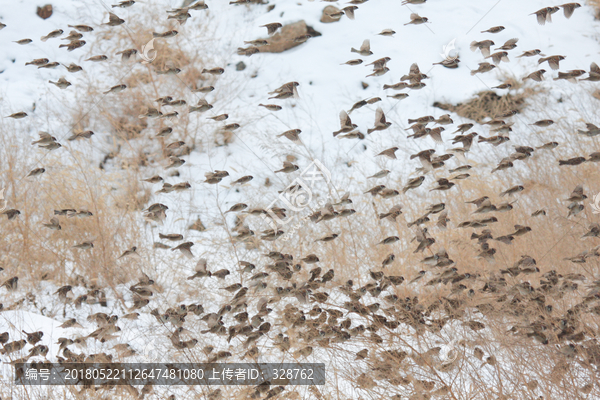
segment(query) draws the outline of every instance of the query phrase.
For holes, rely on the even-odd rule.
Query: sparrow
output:
[[[121,8],[126,8],[131,6],[135,4],[135,0],[124,0],[126,1],[121,1],[117,4],[111,5],[112,8],[118,7]]]
[[[157,70],[156,73],[160,75],[176,75],[180,73],[181,71],[181,69],[174,67],[170,67],[172,68],[168,68],[165,70]]]
[[[136,250],[137,252],[137,248],[138,247],[134,246],[133,247],[127,250],[120,256],[117,258],[119,259],[132,255],[137,255]]]
[[[37,176],[42,174],[46,171],[45,168],[41,167],[43,168],[38,168],[34,169],[28,173],[27,177],[33,176]]]
[[[501,47],[494,49],[497,50],[511,50],[517,47],[516,43],[517,43],[519,39],[517,38],[513,38],[506,41]]]
[[[391,264],[392,264],[395,259],[395,255],[394,254],[390,254],[386,256],[386,257],[382,262],[382,267],[385,267]]]
[[[384,29],[377,35],[386,36],[393,36],[396,32],[394,30],[390,29]]]
[[[590,123],[586,123],[586,125],[587,131],[579,130],[578,129],[578,134],[580,134],[589,137],[593,137],[599,135],[600,135],[600,128],[599,128],[595,125]]]
[[[370,49],[370,41],[369,39],[365,39],[362,44],[359,50],[354,49],[356,48],[351,48],[351,52],[354,52],[364,56],[368,56],[373,54],[373,53]]]
[[[479,49],[484,57],[488,57],[490,54],[490,47],[496,44],[491,40],[484,40],[482,41],[473,41],[470,43],[470,47],[471,51],[475,51]]]
[[[600,68],[596,63],[592,62],[590,66],[590,70],[588,78],[582,79],[580,80],[586,80],[594,82],[599,81],[600,81]]]
[[[83,47],[86,43],[86,41],[82,40],[74,40],[67,44],[63,44],[59,45],[59,48],[63,48],[66,47],[68,52],[70,52],[78,48]]]
[[[51,218],[49,223],[43,223],[43,226],[50,229],[55,230],[60,230],[62,229],[60,224],[58,218],[54,217],[52,218]]]
[[[568,218],[573,215],[577,215],[578,214],[584,209],[584,205],[576,202],[573,202],[567,207],[569,210],[567,217]]]
[[[503,26],[494,26],[494,27],[487,29],[489,30],[481,31],[481,33],[494,33],[492,34],[498,33],[504,30],[506,28]]]
[[[391,95],[386,96],[397,100],[402,100],[410,96],[406,93],[397,93],[399,94]]]
[[[268,34],[269,35],[273,35],[277,30],[283,26],[281,23],[270,23],[268,24],[262,25],[259,27],[263,27],[267,28]]]
[[[552,20],[551,15],[555,13],[561,9],[558,7],[545,7],[533,13],[529,14],[530,15],[536,15],[538,24],[541,25],[545,25],[546,22],[552,22]]]
[[[44,65],[49,63],[49,59],[45,58],[42,58],[38,59],[34,59],[34,60],[30,62],[26,62],[25,65],[32,65],[39,66]]]
[[[64,33],[65,32],[61,29],[58,29],[51,32],[45,36],[43,36],[39,39],[43,42],[45,42],[49,39],[50,39],[58,37]]]
[[[16,112],[18,113],[14,113],[6,117],[7,118],[20,119],[24,118],[28,116],[28,114],[24,112]]]
[[[10,291],[13,290],[17,289],[18,285],[18,280],[19,278],[15,276],[3,282],[1,286],[0,284],[0,288],[5,287]]]
[[[191,251],[191,247],[195,244],[192,242],[185,242],[171,249],[171,251],[179,250],[183,255],[190,259],[193,259],[193,255]]]
[[[496,66],[486,62],[481,62],[483,63],[479,63],[479,65],[477,69],[475,70],[473,70],[469,73],[473,76],[478,73],[483,73],[488,72],[495,68],[496,68]]]
[[[68,25],[68,27],[73,28],[81,32],[92,32],[94,29],[92,27],[85,25],[79,25],[71,26],[73,25]]]
[[[295,171],[299,169],[299,166],[296,165],[286,161],[285,162],[284,160],[282,169],[273,172],[277,173],[281,172],[286,173],[290,173]]]
[[[514,195],[514,194],[524,190],[524,187],[521,185],[516,185],[500,193],[500,197],[507,195],[511,196]]]
[[[38,136],[39,134],[40,139],[36,141],[32,142],[32,145],[37,144],[46,144],[51,143],[56,141],[56,138],[47,133],[48,132],[39,131]]]
[[[581,7],[581,4],[577,3],[567,3],[559,6],[557,7],[562,7],[564,12],[565,17],[568,19],[571,17],[574,12],[574,10]]]
[[[420,17],[419,15],[415,13],[411,13],[410,17],[411,21],[403,25],[406,25],[404,26],[411,24],[422,24],[427,22],[428,20],[428,18],[424,17]]]
[[[376,108],[375,120],[375,124],[373,128],[369,128],[367,131],[368,135],[369,134],[375,131],[379,131],[387,129],[391,124],[391,122],[387,122],[385,116],[381,107]]]
[[[517,58],[528,57],[536,56],[541,54],[541,50],[537,49],[533,49],[535,50],[531,50],[523,52],[521,55],[517,56]]]
[[[367,179],[375,178],[376,179],[382,178],[388,175],[390,172],[391,171],[385,169],[378,172],[371,176],[367,177]]]
[[[67,71],[71,73],[75,73],[80,71],[84,69],[83,68],[73,63],[72,63],[67,66],[68,65],[63,65],[67,70]]]
[[[83,36],[84,35],[80,33],[72,30],[69,34],[69,35],[61,39],[61,40],[65,40],[72,41],[81,39]]]
[[[359,8],[356,6],[347,6],[343,8],[342,9],[342,10],[349,19],[353,20],[355,19],[355,15],[354,12]]]
[[[67,140],[71,141],[83,138],[87,139],[91,138],[92,135],[94,135],[94,132],[89,130],[87,131],[79,132],[74,134],[70,136]]]
[[[277,135],[277,137],[284,137],[295,143],[301,143],[299,136],[299,135],[302,131],[299,129],[293,129],[284,132],[281,134]]]
[[[485,59],[490,58],[492,58],[493,63],[496,65],[500,64],[501,61],[509,63],[507,62],[511,61],[507,58],[508,54],[506,51],[501,51],[492,54],[486,57],[485,58]]]
[[[437,182],[438,186],[430,190],[430,191],[437,190],[448,190],[452,188],[455,184],[456,183],[451,182],[448,180],[444,178],[440,178],[442,179],[438,179]]]
[[[116,55],[120,55],[122,56],[121,60],[124,61],[129,60],[131,57],[132,56],[138,53],[137,49],[128,49],[126,50],[120,51],[115,54]]]
[[[229,117],[228,114],[221,114],[213,117],[209,117],[206,119],[211,119],[218,122],[226,120]]]
[[[565,56],[557,55],[553,55],[555,56],[543,57],[538,60],[538,64],[542,64],[542,63],[547,61],[552,70],[558,70],[560,61],[565,59],[567,57]]]
[[[242,185],[249,182],[254,179],[254,177],[250,175],[246,175],[232,182],[232,185],[236,185],[237,184]]]
[[[589,231],[582,236],[581,238],[594,237],[600,237],[600,224],[595,222],[589,225]]]
[[[269,104],[265,105],[263,104],[259,104],[259,106],[261,106],[265,108],[270,111],[278,111],[282,109],[282,107],[277,105]]]
[[[385,156],[391,159],[397,159],[395,152],[400,148],[396,147],[392,147],[383,151],[376,155],[377,156]]]
[[[425,176],[420,176],[412,179],[407,182],[406,186],[404,186],[403,191],[405,194],[408,190],[413,189],[419,187],[424,182],[425,178]]]
[[[93,242],[89,241],[86,241],[71,247],[76,248],[82,250],[87,250],[94,247]]]
[[[26,334],[26,338],[28,343],[34,345],[41,341],[42,336],[43,338],[44,333],[41,331],[34,332],[30,333],[28,333],[23,330],[21,331]]]
[[[238,203],[230,207],[231,208],[224,213],[235,212],[241,211],[247,208],[248,207],[246,204],[242,203]]]
[[[53,62],[38,66],[38,69],[44,68],[47,69],[53,69],[57,67],[57,66],[61,64],[57,62]]]
[[[589,198],[584,194],[584,190],[582,185],[577,185],[573,191],[572,191],[570,196],[567,200],[566,198],[565,201],[574,202],[581,202],[586,199]]]
[[[97,55],[99,56],[94,56],[89,58],[83,61],[101,62],[106,60],[109,58],[105,55]]]
[[[547,71],[543,69],[541,69],[539,70],[534,72],[524,77],[522,80],[525,81],[528,79],[531,79],[535,81],[540,82],[543,80],[543,74]]]
[[[559,160],[559,166],[568,165],[574,166],[579,165],[586,161],[585,157],[576,157],[566,160]]]
[[[346,111],[342,110],[339,115],[341,128],[337,131],[333,132],[333,136],[335,137],[339,134],[341,133],[345,133],[353,131],[357,126],[356,124],[353,124],[350,118],[346,112]]]
[[[101,25],[116,26],[123,24],[126,21],[122,19],[117,16],[116,14],[109,12],[109,22],[103,24]]]
[[[13,42],[16,43],[20,45],[24,45],[28,44],[32,42],[32,40],[28,38],[24,39],[18,40]]]
[[[24,348],[28,341],[24,340],[18,340],[20,341],[15,341],[5,344],[3,349],[0,349],[0,354],[10,354],[14,352],[18,351]]]
[[[213,108],[213,105],[209,104],[205,99],[200,99],[197,105],[195,106],[190,106],[188,112],[190,113],[195,112],[199,112],[201,113],[209,110]]]
[[[154,38],[170,38],[175,36],[179,33],[178,32],[177,30],[171,30],[161,33],[153,32],[153,34],[152,34]]]
[[[118,93],[126,89],[128,85],[122,84],[111,87],[108,91],[102,92],[105,94],[114,93]]]

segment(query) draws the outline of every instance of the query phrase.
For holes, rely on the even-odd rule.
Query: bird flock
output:
[[[162,229],[172,219],[178,202],[146,204],[138,214],[145,227],[152,226],[153,244],[128,243],[113,262],[139,262],[150,252],[170,251],[196,266],[186,277],[173,273],[172,284],[197,287],[197,302],[175,304],[161,302],[156,294],[158,283],[146,270],[128,284],[126,295],[78,276],[57,284],[53,296],[66,308],[62,328],[74,334],[58,339],[58,354],[49,354],[42,331],[12,335],[0,333],[1,354],[10,362],[52,359],[61,362],[106,362],[132,360],[141,350],[121,340],[122,324],[151,316],[151,323],[163,328],[164,338],[173,354],[205,362],[276,360],[328,362],[340,356],[349,382],[372,396],[380,396],[384,387],[390,399],[467,398],[460,374],[483,374],[475,398],[552,398],[552,392],[600,396],[597,372],[600,365],[597,318],[600,314],[600,278],[596,274],[600,255],[600,224],[586,217],[591,191],[578,182],[562,189],[561,217],[587,227],[576,239],[581,243],[594,243],[578,254],[543,263],[527,253],[516,254],[514,264],[498,256],[511,246],[528,247],[526,240],[536,234],[537,221],[549,217],[549,207],[538,207],[507,231],[495,227],[507,225],[511,214],[532,204],[519,201],[528,183],[514,182],[495,193],[480,187],[487,194],[458,204],[456,193],[476,175],[511,180],[510,170],[535,158],[547,160],[562,171],[600,162],[600,149],[563,160],[553,155],[555,148],[570,145],[552,140],[540,146],[521,145],[512,128],[522,111],[511,108],[478,123],[455,123],[452,114],[407,117],[407,141],[455,145],[441,155],[431,148],[412,153],[406,163],[420,162],[415,176],[396,186],[388,177],[397,165],[399,145],[382,150],[373,157],[392,166],[369,175],[360,193],[347,192],[310,213],[302,247],[281,243],[287,226],[261,229],[272,214],[283,220],[294,212],[283,207],[268,207],[259,199],[249,198],[222,211],[225,229],[231,249],[250,249],[245,260],[229,255],[230,264],[214,267],[209,257],[198,256],[186,232],[174,233]],[[140,180],[147,186],[162,185],[154,194],[168,195],[195,189],[189,182],[168,183],[161,175],[180,176],[174,172],[185,164],[191,143],[170,139],[182,114],[207,115],[215,106],[202,97],[195,105],[167,94],[142,108],[134,119],[161,121],[153,139],[162,142],[161,173]],[[471,41],[469,48],[483,58],[471,75],[488,73],[514,58],[534,58],[557,73],[553,80],[600,82],[600,68],[593,62],[588,70],[560,71],[560,63],[567,55],[544,55],[552,49],[527,49],[516,55],[519,39],[512,37],[499,46],[486,37]],[[519,344],[525,350],[547,355],[553,367],[583,371],[571,389],[522,375],[517,383],[502,378],[511,365],[502,363],[507,351],[492,352],[481,339],[495,334]],[[339,129],[332,132],[333,138],[364,141],[399,129],[377,105],[372,126],[361,127],[351,121],[351,113],[383,101],[379,96],[340,106]],[[144,6],[131,0],[112,5],[104,26],[96,27],[74,22],[69,33],[59,28],[38,39],[46,46],[56,46],[70,53],[82,48],[97,29],[113,29],[127,23],[111,9]],[[369,242],[356,272],[342,270],[344,264],[333,259],[351,239],[352,230],[343,227],[372,218],[376,228],[365,237]],[[303,100],[301,78],[265,89],[256,107],[272,114]],[[206,398],[294,398],[297,388],[268,383],[236,390],[208,388]],[[409,92],[425,88],[432,72],[423,73],[416,61],[397,83],[381,85],[388,99],[409,102]],[[249,186],[258,185],[253,175],[217,170],[205,172],[201,191],[228,182],[227,190],[243,193]],[[358,55],[337,68],[354,68],[371,56],[380,58],[365,64],[373,69],[365,78],[388,74],[390,57],[374,54],[367,38],[359,48],[346,49],[348,57]],[[23,68],[61,69],[75,75],[92,63],[105,63],[114,56],[99,54],[84,59],[82,66],[39,58],[26,62]],[[64,234],[72,218],[91,218],[95,214],[84,208],[49,209],[54,215],[41,226]],[[236,54],[255,57],[284,24],[275,22],[263,25],[267,38],[246,39]],[[468,161],[474,144],[507,150],[509,154],[490,167]],[[210,10],[203,0],[165,11],[165,18],[182,27],[197,12]],[[421,215],[409,218],[403,204],[412,194],[425,196],[433,192],[444,200],[426,206]],[[16,230],[22,213],[1,190],[2,230]],[[569,3],[532,12],[540,26],[549,23],[560,9],[568,20],[581,5]],[[450,358],[441,345],[419,345],[420,338],[435,337],[446,331],[458,333],[453,349],[458,354]],[[133,398],[189,398],[184,394],[170,394],[150,385],[126,388]],[[505,82],[492,88],[507,94],[521,86],[543,81],[548,70],[540,69],[520,78],[521,82]],[[200,71],[217,83],[187,89],[195,96],[218,91],[218,79],[227,69],[213,65]],[[227,121],[233,109],[204,118],[227,132],[243,131],[243,124]],[[31,144],[46,151],[65,151],[58,138],[43,130]],[[329,17],[359,19],[364,0],[354,0]],[[288,158],[266,180],[299,174],[302,166]],[[292,146],[304,146],[303,129],[295,128],[274,135]],[[448,235],[465,236],[473,257],[458,258],[459,249],[444,239]],[[7,268],[0,273],[9,274],[0,287],[17,294],[22,277]],[[573,140],[600,136],[600,127],[584,121]],[[304,398],[335,398],[328,384],[305,391]],[[84,143],[93,139],[93,130],[76,130],[64,139]],[[104,96],[127,96],[128,85],[121,83],[101,90]],[[72,244],[72,252],[94,252],[96,238]],[[464,68],[458,55],[433,64],[452,70]],[[124,62],[144,54],[134,47],[116,52]],[[183,70],[169,63],[153,73],[175,77]],[[543,130],[557,123],[552,119],[524,121],[535,129]],[[435,23],[411,10],[408,26]],[[176,29],[152,33],[153,38],[165,41],[180,34]],[[73,84],[64,76],[48,83],[67,91]],[[203,298],[202,292],[218,288],[220,302]],[[109,345],[105,351],[92,354],[88,341]],[[502,25],[479,32],[489,37],[506,31]],[[18,120],[30,117],[26,111],[15,111],[3,117]],[[230,6],[261,7],[256,1],[236,0]],[[47,173],[42,165],[24,175],[33,179]],[[405,7],[425,7],[426,0],[403,0]],[[310,46],[309,34],[290,39],[301,46]],[[458,207],[467,207],[469,218],[460,221]],[[113,387],[84,387],[85,391],[118,390]],[[396,32],[386,27],[378,35],[392,38]],[[290,185],[281,192],[294,194],[302,187]],[[486,392],[494,379],[501,380],[500,388]],[[127,306],[113,306],[117,298],[127,298]],[[14,42],[23,47],[36,40],[27,38]],[[0,30],[11,30],[10,20]],[[233,226],[225,220],[235,215]]]

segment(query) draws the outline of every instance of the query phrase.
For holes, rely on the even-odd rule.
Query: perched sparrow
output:
[[[356,48],[351,48],[351,52],[354,52],[364,56],[368,56],[373,54],[373,53],[370,49],[370,41],[369,39],[365,39],[362,44],[359,50],[354,49]]]

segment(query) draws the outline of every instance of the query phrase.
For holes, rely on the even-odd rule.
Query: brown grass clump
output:
[[[513,110],[521,111],[526,105],[526,100],[539,91],[532,88],[528,88],[516,94],[512,94],[508,93],[504,95],[499,95],[495,92],[490,90],[480,92],[472,99],[465,103],[461,103],[454,105],[435,102],[434,106],[445,110],[454,112],[463,117],[468,118],[480,123],[487,119],[492,119],[497,116]]]

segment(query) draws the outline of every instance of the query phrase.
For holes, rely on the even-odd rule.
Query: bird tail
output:
[[[48,39],[48,37],[46,36],[44,36],[39,39],[43,42],[46,42]]]
[[[478,47],[478,44],[480,44],[476,41],[472,41],[470,44],[470,50],[472,51],[476,51]]]

